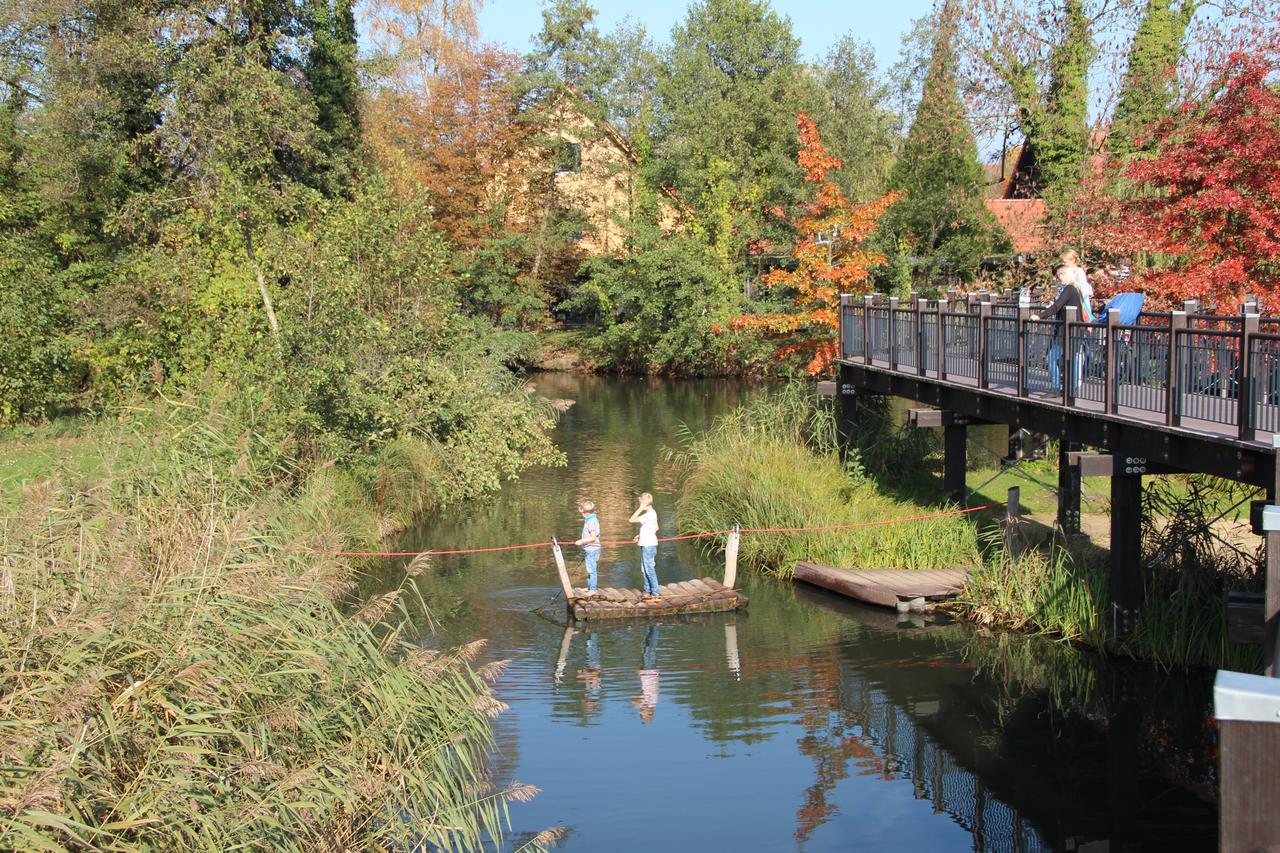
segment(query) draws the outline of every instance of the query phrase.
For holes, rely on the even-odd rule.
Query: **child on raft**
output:
[[[654,600],[660,597],[655,565],[659,524],[657,515],[652,505],[652,495],[646,492],[639,495],[637,508],[630,518],[630,522],[640,524],[639,532],[634,540],[640,546],[644,600]]]
[[[590,500],[582,500],[577,507],[584,520],[581,536],[574,544],[583,548],[584,561],[588,579],[588,594],[594,594],[597,589],[597,569],[601,549],[600,540],[600,523],[595,511],[595,504]]]

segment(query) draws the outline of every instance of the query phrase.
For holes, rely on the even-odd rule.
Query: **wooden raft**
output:
[[[592,620],[613,619],[657,615],[714,612],[734,610],[747,605],[747,598],[737,590],[727,588],[719,581],[710,577],[658,586],[661,598],[655,601],[642,601],[643,594],[640,590],[607,588],[598,589],[594,597],[589,597],[585,588],[574,588],[574,595],[569,602],[569,607],[575,619]]]
[[[737,556],[740,535],[736,527],[727,536],[725,552],[725,573],[723,581],[707,578],[659,585],[660,599],[645,601],[642,590],[606,588],[597,590],[595,596],[590,596],[585,588],[576,588],[571,585],[561,548],[553,538],[553,553],[561,586],[569,611],[575,619],[594,620],[729,611],[745,607],[748,602],[747,597],[735,589]]]
[[[803,581],[850,597],[871,604],[903,610],[928,610],[936,603],[956,597],[968,581],[970,569],[913,570],[909,569],[843,569],[807,562],[797,562],[794,576],[797,581]]]

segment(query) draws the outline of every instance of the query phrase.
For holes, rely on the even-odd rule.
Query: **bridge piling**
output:
[[[967,442],[967,426],[963,420],[944,425],[944,491],[948,500],[958,504],[963,504],[966,497]]]
[[[1079,533],[1081,529],[1081,475],[1078,467],[1071,464],[1070,453],[1081,451],[1081,444],[1064,437],[1059,441],[1058,484],[1058,522],[1064,534],[1071,535]]]
[[[1116,469],[1111,478],[1110,556],[1110,587],[1113,614],[1112,635],[1117,638],[1132,632],[1136,616],[1142,605],[1145,594],[1144,574],[1141,566],[1142,474],[1130,473],[1118,464],[1122,460],[1117,459]]]

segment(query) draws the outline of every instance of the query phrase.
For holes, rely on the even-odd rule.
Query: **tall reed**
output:
[[[169,408],[120,428],[138,455],[100,483],[76,485],[57,478],[28,488],[16,513],[0,521],[0,798],[0,849],[315,849],[430,845],[476,850],[504,831],[506,803],[535,793],[528,785],[495,790],[483,766],[491,741],[489,719],[502,709],[488,687],[501,665],[471,666],[482,645],[435,650],[413,630],[403,596],[417,595],[411,583],[348,614],[337,603],[350,591],[354,565],[327,553],[370,544],[384,527],[362,489],[335,468],[309,474],[280,462],[266,433],[209,412],[187,415]]]
[[[828,404],[795,384],[726,415],[702,436],[690,439],[677,458],[684,463],[687,476],[678,509],[683,523],[691,529],[723,529],[735,523],[753,529],[854,525],[930,514],[937,510],[887,497],[853,465],[844,465],[837,451],[834,417]],[[846,530],[745,535],[740,546],[740,559],[751,568],[789,577],[799,559],[839,566],[929,568],[973,565],[981,559],[975,525],[967,518],[953,516]]]

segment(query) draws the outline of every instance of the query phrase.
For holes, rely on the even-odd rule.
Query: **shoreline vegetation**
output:
[[[114,417],[45,429],[51,450],[19,472],[4,471],[0,500],[0,697],[0,764],[0,846],[8,848],[226,848],[247,844],[293,849],[434,845],[471,850],[506,830],[506,804],[537,793],[528,785],[494,788],[483,765],[492,743],[490,721],[503,707],[489,691],[501,665],[472,666],[484,641],[444,650],[416,632],[408,613],[425,609],[411,578],[426,565],[412,565],[402,588],[361,603],[351,599],[361,565],[331,552],[369,549],[425,513],[489,491],[530,463],[559,461],[548,442],[536,453],[469,452],[460,442],[404,435],[342,465],[300,458],[290,434],[274,432],[268,407],[242,390],[222,389],[120,407]],[[484,394],[496,417],[526,407],[543,434],[556,417],[550,406],[515,390]]]
[[[1226,553],[1185,518],[1207,505],[1217,511],[1225,486],[1198,480],[1176,488],[1153,486],[1145,500],[1170,510],[1159,515],[1173,520],[1144,531],[1144,560],[1148,567],[1147,602],[1131,635],[1118,641],[1110,636],[1108,568],[1105,556],[1063,547],[1056,539],[1008,553],[995,514],[950,517],[867,529],[743,537],[739,556],[750,569],[789,578],[798,559],[839,566],[914,568],[974,567],[971,581],[952,607],[953,612],[980,625],[1042,635],[1099,651],[1150,661],[1162,666],[1208,666],[1260,672],[1262,655],[1256,647],[1227,641],[1224,599],[1226,589],[1246,589],[1253,581],[1245,553]],[[691,530],[722,529],[736,522],[755,528],[790,527],[911,517],[937,510],[927,473],[920,484],[911,470],[926,470],[922,431],[903,433],[886,429],[887,418],[872,415],[860,424],[854,451],[840,458],[832,406],[796,382],[722,417],[703,435],[689,438],[677,457],[686,472],[680,515]],[[1187,543],[1174,554],[1157,544],[1170,540]],[[1169,523],[1182,525],[1184,530],[1166,530]]]

